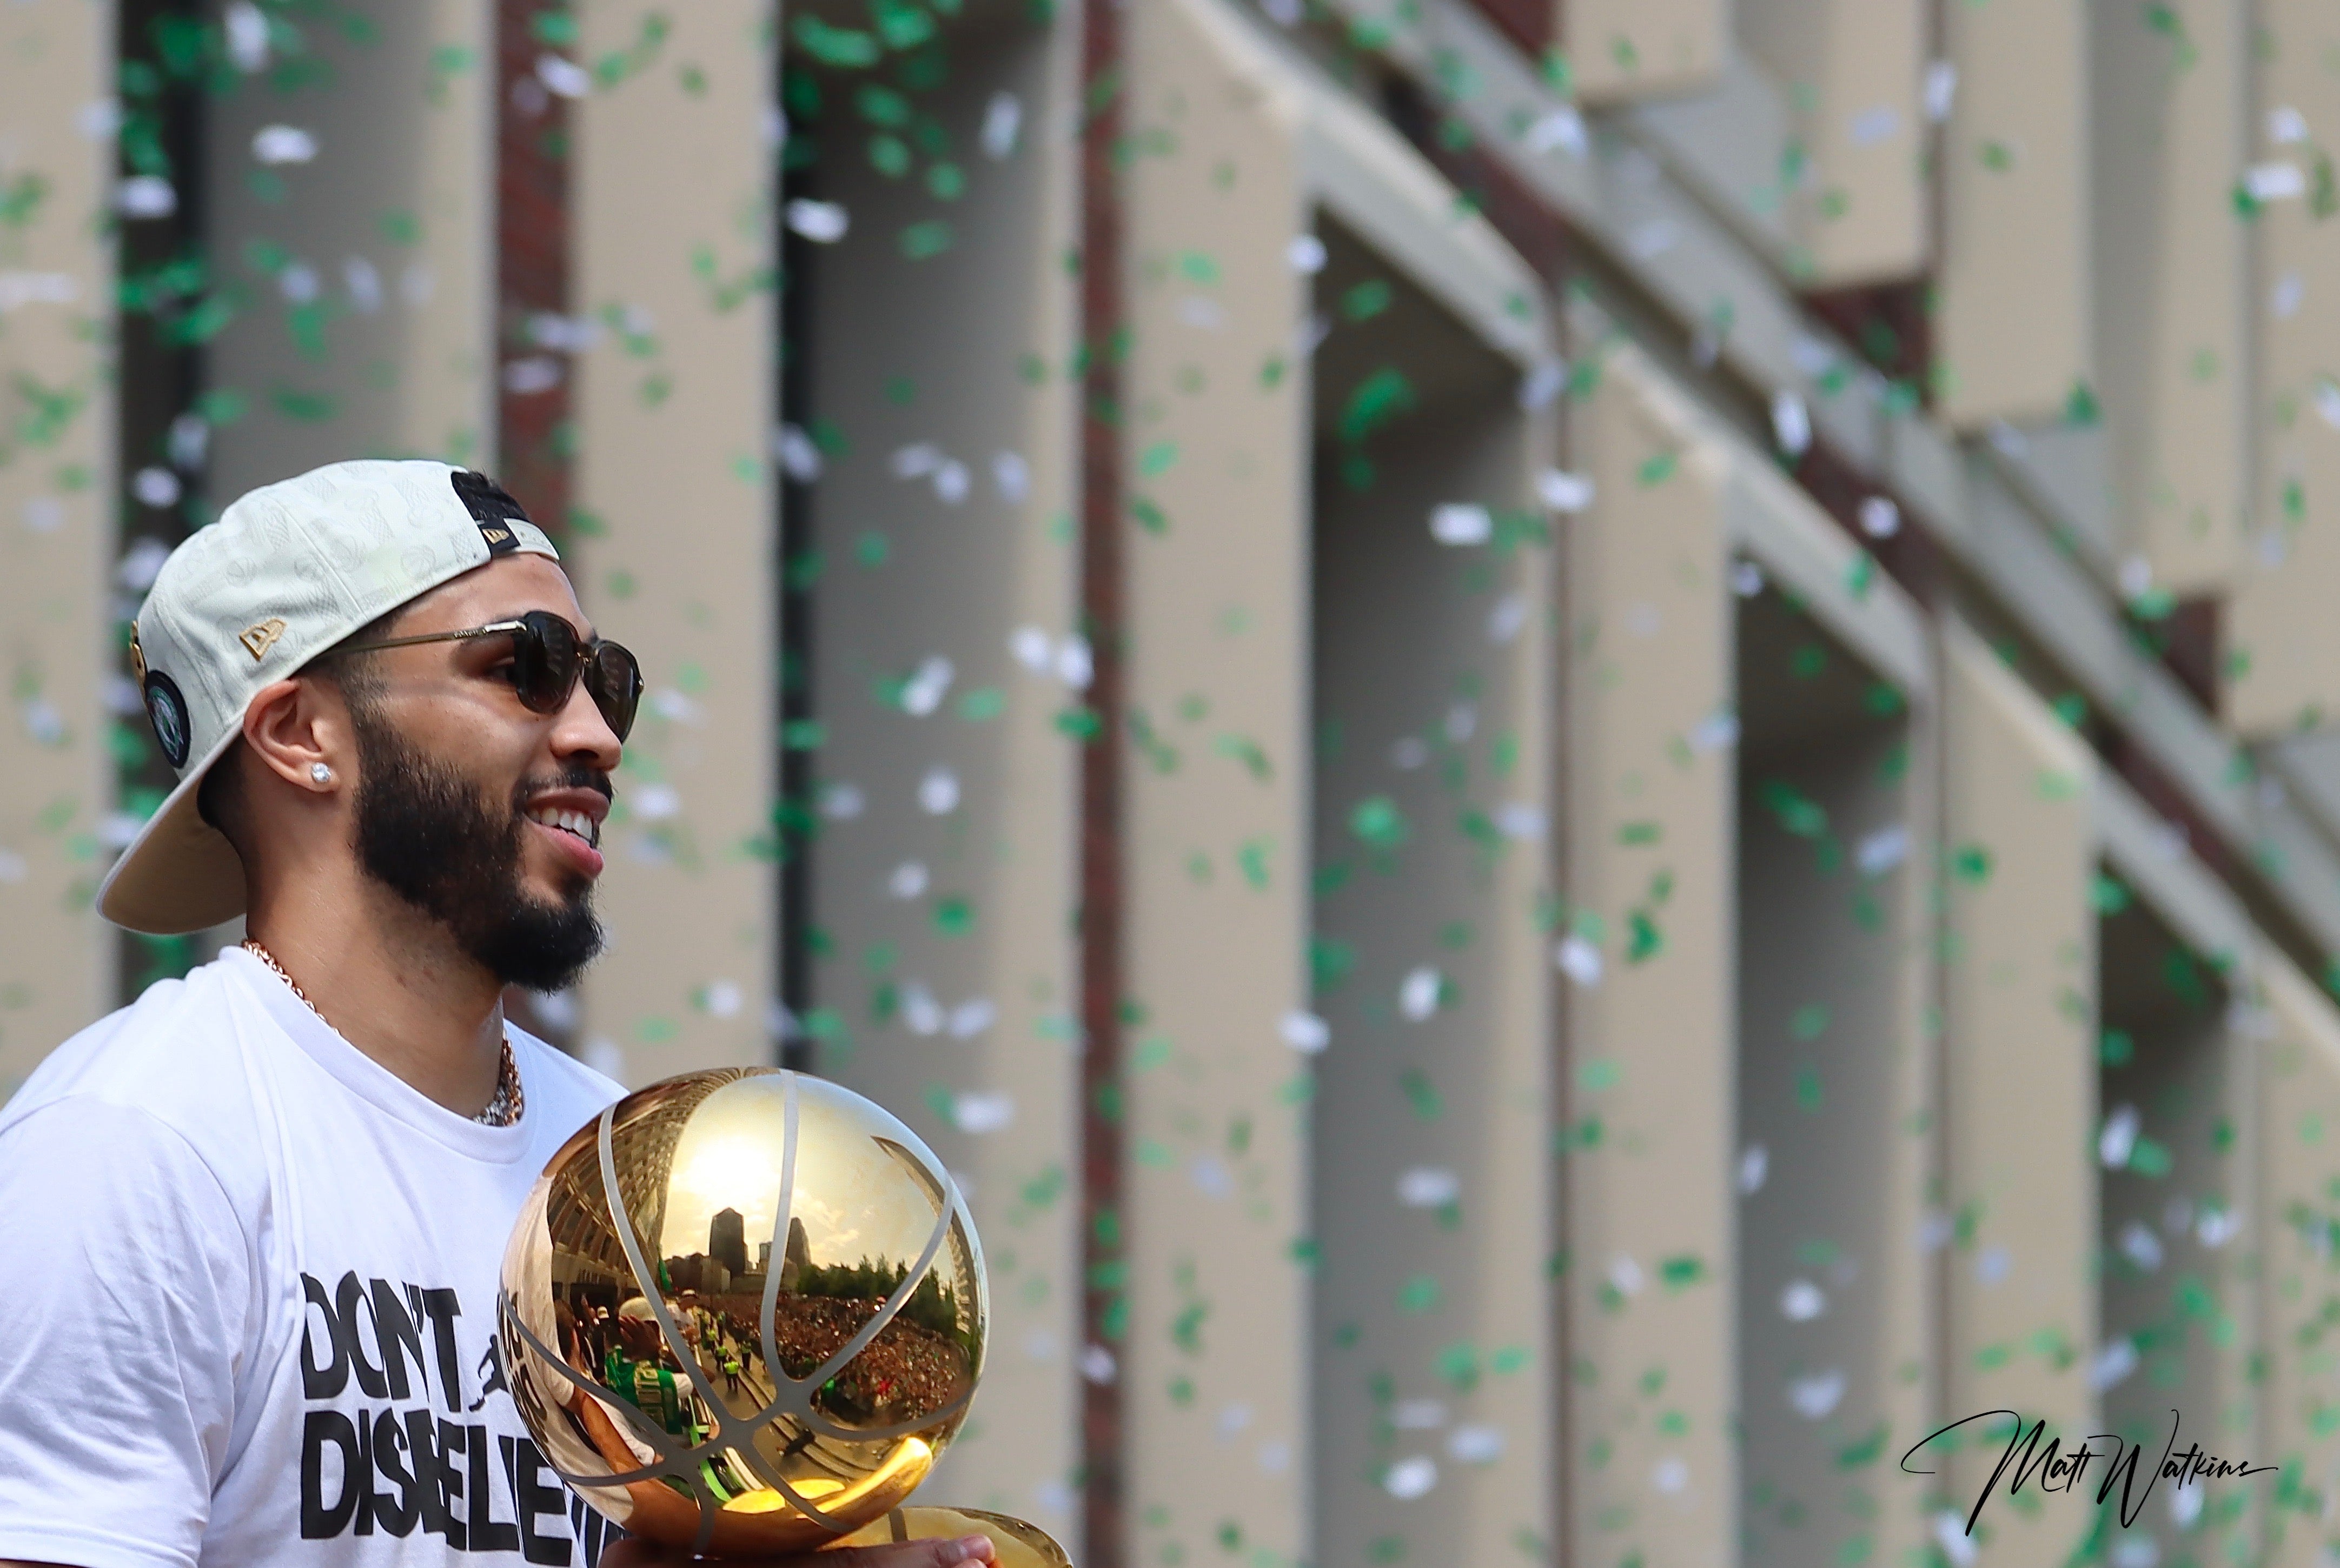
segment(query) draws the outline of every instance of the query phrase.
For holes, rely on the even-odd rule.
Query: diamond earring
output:
[[[321,761],[312,763],[310,772],[312,780],[319,785],[330,783],[333,778],[332,769],[326,764]]]

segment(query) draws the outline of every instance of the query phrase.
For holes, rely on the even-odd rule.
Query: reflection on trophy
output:
[[[498,1329],[517,1404],[549,1461],[594,1507],[637,1536],[719,1557],[792,1552],[828,1545],[987,1533],[1004,1563],[1070,1566],[1062,1548],[1032,1524],[990,1513],[905,1504],[963,1424],[984,1363],[988,1300],[979,1243],[966,1206],[938,1160],[907,1127],[869,1100],[828,1082],[782,1070],[733,1068],[679,1076],[630,1095],[565,1142],[534,1187],[506,1251]]]

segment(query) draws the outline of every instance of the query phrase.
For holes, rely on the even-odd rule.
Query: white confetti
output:
[[[1249,1425],[1254,1416],[1253,1409],[1249,1404],[1235,1401],[1223,1407],[1215,1421],[1216,1434],[1221,1441],[1230,1441]]]
[[[2137,1267],[2147,1272],[2157,1270],[2164,1259],[2164,1250],[2160,1239],[2150,1227],[2133,1218],[2123,1229],[2119,1237],[2120,1251]]]
[[[2326,377],[2318,381],[2314,388],[2313,398],[2318,414],[2331,427],[2340,430],[2340,385]]]
[[[1035,673],[1048,673],[1052,661],[1052,640],[1044,629],[1036,625],[1026,624],[1016,629],[1009,636],[1008,646],[1011,655],[1017,662]]]
[[[1689,1466],[1685,1461],[1676,1456],[1670,1456],[1657,1463],[1651,1473],[1651,1484],[1660,1493],[1671,1495],[1679,1494],[1687,1488],[1690,1477]]]
[[[1057,678],[1073,690],[1086,690],[1094,680],[1094,656],[1091,644],[1084,638],[1072,634],[1061,640],[1054,652],[1054,669]]]
[[[1522,841],[1539,841],[1545,836],[1547,823],[1543,809],[1531,803],[1513,801],[1500,804],[1492,814],[1494,825],[1504,837]]]
[[[1572,106],[1564,106],[1542,115],[1529,125],[1522,137],[1522,144],[1529,152],[1538,154],[1559,149],[1580,160],[1589,157],[1590,148],[1586,124],[1580,111]]]
[[[1548,510],[1563,514],[1580,513],[1591,505],[1596,496],[1596,484],[1590,476],[1555,469],[1546,469],[1536,476],[1536,488],[1539,500]]]
[[[1612,1259],[1607,1272],[1607,1281],[1619,1295],[1630,1298],[1639,1294],[1645,1282],[1644,1273],[1636,1260],[1628,1255],[1620,1255]]]
[[[143,174],[123,180],[115,191],[115,206],[124,216],[134,219],[168,217],[177,210],[177,194],[170,181],[159,175]]]
[[[1026,460],[1019,452],[1003,450],[995,453],[992,460],[991,471],[995,486],[1003,501],[1011,505],[1021,505],[1029,494],[1029,468]]]
[[[158,509],[174,506],[181,497],[182,488],[178,475],[168,468],[151,466],[140,470],[134,475],[131,485],[133,495],[142,505]]]
[[[22,854],[11,849],[0,849],[0,885],[17,885],[27,879],[30,874],[30,864]]]
[[[536,78],[549,93],[568,99],[580,99],[590,94],[593,82],[592,74],[587,69],[559,55],[546,53],[540,55],[533,65]]]
[[[1008,1126],[1013,1119],[1015,1106],[1012,1097],[1003,1092],[970,1092],[957,1093],[953,1101],[953,1123],[959,1130],[973,1135],[981,1135],[999,1130]]]
[[[1006,160],[1015,149],[1023,117],[1021,100],[1013,93],[1002,90],[994,94],[987,103],[978,136],[979,143],[987,155],[995,161]]]
[[[230,61],[243,74],[253,74],[266,68],[269,61],[270,39],[267,20],[258,6],[250,0],[237,0],[224,10],[223,17],[224,38]]]
[[[1898,108],[1889,104],[1879,104],[1861,111],[1851,118],[1849,129],[1849,141],[1856,146],[1871,146],[1889,140],[1899,134],[1901,128]]]
[[[2309,139],[2310,130],[2304,114],[2295,107],[2287,104],[2273,107],[2267,114],[2267,137],[2270,143],[2280,145],[2304,142]]]
[[[353,306],[360,313],[371,314],[380,311],[384,298],[383,288],[379,272],[371,261],[362,256],[351,256],[344,260],[342,271],[344,284]]]
[[[133,592],[144,592],[151,587],[163,563],[169,557],[169,548],[153,537],[142,537],[134,541],[124,552],[117,566],[116,580],[123,588]]]
[[[929,872],[922,862],[912,860],[900,863],[889,875],[887,885],[888,892],[897,899],[914,899],[924,894],[929,884]]]
[[[1460,1193],[1460,1178],[1453,1169],[1434,1166],[1415,1166],[1403,1173],[1397,1182],[1397,1196],[1403,1206],[1414,1208],[1436,1208],[1456,1202]]]
[[[1489,613],[1486,627],[1488,640],[1498,645],[1506,645],[1512,641],[1525,627],[1530,614],[1530,603],[1524,593],[1513,592],[1502,596]]]
[[[737,1016],[743,1006],[744,997],[742,989],[737,983],[723,978],[709,982],[704,991],[705,1009],[714,1017],[726,1018]]]
[[[1800,457],[1811,446],[1812,432],[1809,410],[1802,397],[1793,391],[1783,389],[1774,394],[1771,406],[1772,427],[1776,442],[1781,451],[1793,457]]]
[[[68,736],[68,728],[61,712],[51,700],[45,696],[34,695],[22,702],[22,719],[25,729],[30,738],[42,745],[55,746],[64,743]]]
[[[2304,303],[2305,283],[2303,274],[2295,271],[2286,273],[2277,279],[2272,287],[2270,296],[2270,312],[2276,320],[2286,320],[2296,314]]]
[[[1730,575],[1730,586],[1735,595],[1740,598],[1752,598],[1761,594],[1766,585],[1766,578],[1760,565],[1750,561],[1740,561],[1733,564]]]
[[[1709,715],[1689,734],[1688,743],[1692,752],[1701,754],[1735,746],[1740,737],[1740,724],[1737,714],[1726,710]]]
[[[1823,1419],[1836,1409],[1846,1389],[1848,1379],[1840,1369],[1830,1369],[1824,1372],[1790,1380],[1788,1389],[1789,1403],[1797,1413],[1809,1420],[1816,1421]]]
[[[1556,946],[1554,957],[1557,967],[1579,986],[1588,987],[1597,986],[1602,978],[1603,961],[1599,949],[1583,936],[1572,934]]]
[[[1993,1285],[2003,1282],[2012,1272],[2013,1261],[2010,1250],[2002,1244],[1982,1247],[1976,1256],[1975,1272],[1978,1283],[1984,1285]]]
[[[1403,1431],[1431,1431],[1443,1427],[1449,1420],[1447,1406],[1441,1401],[1430,1398],[1410,1398],[1397,1401],[1391,1406],[1389,1421],[1393,1429]]]
[[[1938,60],[1929,64],[1924,76],[1922,97],[1926,117],[1929,123],[1941,124],[1948,119],[1953,110],[1958,80],[1958,68],[1954,61]]]
[[[785,212],[787,224],[790,231],[813,243],[832,243],[844,237],[849,226],[849,216],[846,208],[837,203],[797,197],[788,203]]]
[[[1767,1146],[1760,1144],[1750,1145],[1743,1152],[1738,1163],[1736,1179],[1737,1189],[1741,1196],[1751,1196],[1760,1191],[1767,1181],[1769,1158]]]
[[[1448,1455],[1457,1463],[1476,1465],[1492,1464],[1501,1459],[1505,1446],[1504,1435],[1501,1428],[1486,1424],[1470,1424],[1458,1426],[1449,1435],[1447,1448]]]
[[[1856,849],[1856,863],[1862,875],[1871,878],[1880,876],[1900,865],[1907,857],[1909,840],[1906,826],[1895,824],[1879,829],[1864,837]]]
[[[1826,1309],[1826,1296],[1819,1287],[1810,1281],[1800,1278],[1790,1282],[1782,1292],[1780,1301],[1780,1308],[1783,1315],[1794,1322],[1808,1322],[1822,1315]]]
[[[1443,978],[1438,969],[1429,966],[1421,966],[1409,972],[1401,985],[1399,997],[1400,1011],[1408,1020],[1417,1022],[1426,1019],[1437,1010]]]
[[[1093,1343],[1085,1347],[1078,1357],[1078,1367],[1083,1377],[1093,1384],[1108,1385],[1115,1382],[1118,1372],[1117,1361],[1111,1350],[1104,1345]]]
[[[964,501],[969,492],[971,482],[969,472],[965,464],[956,460],[947,460],[937,467],[933,476],[932,486],[937,497],[947,504],[957,505]]]
[[[2100,1349],[2091,1364],[2088,1381],[2092,1391],[2101,1393],[2116,1385],[2132,1373],[2139,1364],[2140,1356],[2134,1343],[2126,1335],[2112,1339]]]
[[[918,804],[928,815],[944,816],[957,808],[960,799],[960,787],[956,773],[947,769],[937,768],[931,769],[921,778],[917,792]]]
[[[2100,1164],[2107,1169],[2122,1169],[2127,1166],[2136,1146],[2141,1128],[2141,1114],[2134,1105],[2124,1104],[2117,1107],[2107,1118],[2100,1134],[2097,1149]]]
[[[1426,1455],[1414,1455],[1399,1460],[1388,1467],[1383,1477],[1382,1485],[1389,1494],[1402,1501],[1410,1501],[1424,1495],[1435,1486],[1439,1475],[1434,1461]]]
[[[66,518],[65,507],[60,499],[50,496],[36,496],[26,500],[20,513],[22,525],[29,531],[44,534],[56,531],[63,527]]]
[[[1204,1154],[1195,1156],[1189,1167],[1189,1176],[1195,1187],[1208,1197],[1222,1200],[1231,1196],[1234,1190],[1233,1178],[1224,1164],[1214,1156]]]
[[[848,783],[833,783],[823,791],[821,806],[824,815],[834,820],[851,820],[862,815],[866,803],[864,793],[858,787]]]
[[[281,295],[289,303],[301,304],[314,302],[322,292],[322,281],[315,267],[304,262],[294,262],[285,266],[276,276]]]
[[[1216,331],[1224,327],[1226,320],[1225,308],[1215,300],[1200,294],[1190,294],[1181,300],[1178,306],[1178,317],[1186,324],[1205,331]]]
[[[1889,498],[1879,494],[1863,498],[1858,507],[1858,519],[1863,532],[1870,538],[1882,539],[1895,536],[1901,525],[1901,514],[1898,504]]]
[[[1568,382],[1569,367],[1563,360],[1551,359],[1538,363],[1521,378],[1517,393],[1517,403],[1523,411],[1533,412],[1549,405]]]
[[[2197,1237],[2205,1246],[2216,1249],[2223,1246],[2240,1233],[2243,1222],[2240,1212],[2206,1206],[2199,1218],[2196,1228]]]
[[[1933,1533],[1936,1543],[1953,1568],[1972,1568],[1978,1556],[1978,1545],[1968,1532],[1965,1516],[1954,1511],[1946,1510],[1935,1517]]]
[[[971,1039],[982,1034],[993,1026],[996,1017],[996,1007],[988,997],[977,997],[962,1002],[951,1010],[947,1031],[956,1039]]]
[[[916,718],[932,714],[943,700],[955,678],[955,668],[949,660],[939,655],[933,655],[923,660],[903,688],[900,700],[903,710]]]
[[[669,819],[679,815],[682,808],[679,793],[673,786],[663,783],[649,783],[640,787],[633,794],[631,802],[634,813],[646,820],[656,821]]]
[[[1493,526],[1492,514],[1487,507],[1477,503],[1448,502],[1434,507],[1430,519],[1430,533],[1439,543],[1451,546],[1472,546],[1486,543],[1492,537]]]
[[[901,987],[897,995],[897,1003],[906,1026],[914,1035],[929,1037],[941,1030],[947,1016],[929,988],[921,982],[908,981]]]
[[[2307,193],[2306,172],[2296,164],[2286,162],[2272,162],[2251,166],[2245,174],[2245,188],[2255,200],[2262,203],[2301,198]]]
[[[1286,1013],[1279,1022],[1278,1032],[1284,1042],[1292,1048],[1308,1054],[1322,1053],[1329,1044],[1330,1031],[1326,1020],[1313,1013],[1297,1009]]]
[[[932,474],[947,460],[944,452],[933,443],[921,442],[904,445],[894,452],[888,461],[889,471],[897,479],[907,481]]]
[[[1327,262],[1326,248],[1319,238],[1311,233],[1294,236],[1286,247],[1285,259],[1292,271],[1302,274],[1312,275],[1321,271]]]
[[[2206,1494],[2202,1482],[2196,1476],[2176,1485],[2169,1498],[2169,1508],[2172,1521],[2178,1529],[2185,1530],[2194,1523],[2204,1507]]]
[[[211,431],[209,422],[195,413],[183,413],[175,418],[169,427],[166,442],[171,461],[183,472],[200,470],[207,460]]]
[[[300,127],[278,124],[265,126],[255,134],[252,142],[252,154],[257,162],[269,166],[308,164],[317,156],[319,149],[314,134]]]
[[[29,304],[41,303],[71,304],[80,296],[79,280],[68,273],[0,272],[0,314]]]
[[[94,142],[108,139],[118,134],[123,122],[123,112],[118,99],[109,97],[89,101],[75,114],[76,130],[84,138]]]
[[[807,431],[795,423],[785,423],[775,440],[775,455],[788,477],[798,483],[808,484],[820,479],[825,464],[824,454]]]
[[[517,396],[528,396],[540,393],[558,386],[563,379],[563,370],[560,360],[549,355],[532,355],[511,361],[504,365],[501,379],[504,390]]]

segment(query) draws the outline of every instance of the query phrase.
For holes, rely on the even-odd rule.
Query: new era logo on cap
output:
[[[362,461],[333,464],[246,494],[179,547],[164,563],[133,627],[133,660],[158,743],[180,782],[117,862],[100,892],[100,910],[119,924],[155,934],[183,933],[215,925],[243,911],[242,868],[226,840],[200,819],[194,797],[203,773],[234,742],[252,697],[368,624],[444,581],[503,555],[525,551],[558,560],[556,550],[513,498],[485,475],[433,461]]]

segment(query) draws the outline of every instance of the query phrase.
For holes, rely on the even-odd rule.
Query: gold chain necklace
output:
[[[495,1094],[485,1109],[471,1119],[491,1126],[508,1126],[517,1122],[524,1111],[524,1097],[508,1033],[502,1039],[499,1079]],[[260,941],[247,937],[241,944],[281,980],[321,1020],[332,1027],[313,1001]]]

